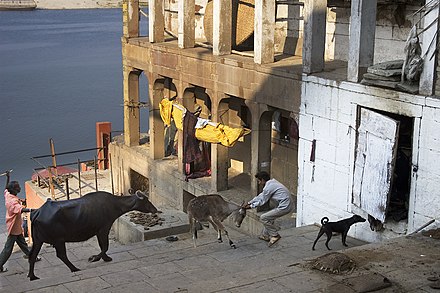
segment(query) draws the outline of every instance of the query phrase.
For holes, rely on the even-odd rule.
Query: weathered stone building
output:
[[[318,0],[304,1],[200,1],[170,1],[150,0],[147,14],[139,9],[139,0],[125,0],[123,4],[124,20],[124,35],[122,39],[124,78],[124,139],[112,143],[110,149],[116,191],[123,192],[133,185],[148,184],[153,203],[183,210],[192,197],[208,193],[218,193],[237,203],[252,197],[258,192],[254,173],[264,169],[287,186],[298,202],[296,225],[312,224],[327,216],[332,220],[355,213],[382,220],[385,230],[373,231],[366,225],[351,230],[352,235],[365,240],[377,240],[397,234],[409,233],[437,215],[436,179],[440,172],[433,160],[437,157],[436,114],[440,105],[435,97],[437,56],[425,58],[417,94],[382,87],[378,82],[368,85],[360,82],[368,67],[376,63],[405,58],[405,43],[413,25],[421,32],[420,37],[425,55],[430,57],[435,48],[437,24],[429,25],[438,15],[438,6],[423,18],[420,13],[413,15],[423,4],[418,1],[373,1],[369,0],[337,1]],[[200,108],[200,117],[234,127],[246,127],[252,131],[231,147],[215,144],[210,145],[210,176],[187,180],[185,169],[182,131],[178,131],[177,156],[165,156],[165,127],[160,114],[159,103],[164,99],[174,98],[192,112]],[[140,91],[144,83],[148,83],[149,103],[149,135],[145,138],[140,129]],[[249,232],[257,233],[256,216],[246,219]],[[142,19],[148,15],[148,33],[143,33]],[[394,132],[393,139],[375,139]],[[371,126],[372,117],[385,120]],[[396,160],[398,152],[410,161]],[[380,128],[379,134],[372,134],[372,128]],[[400,196],[390,199],[397,189]],[[434,36],[434,45],[429,46]]]
[[[359,225],[351,232],[359,238],[371,241],[410,233],[437,217],[439,207],[436,183],[440,170],[435,162],[440,150],[437,138],[439,104],[436,96],[437,58],[436,54],[437,35],[438,3],[428,15],[416,11],[422,7],[415,0],[408,4],[380,5],[374,1],[351,1],[351,9],[348,15],[336,13],[334,18],[344,24],[339,27],[337,22],[335,33],[341,34],[344,45],[337,45],[339,37],[335,36],[335,62],[345,61],[340,74],[326,73],[328,62],[322,58],[322,44],[330,41],[322,32],[326,30],[323,18],[317,26],[306,26],[304,35],[311,40],[305,42],[316,63],[303,70],[307,73],[318,72],[318,74],[303,74],[300,116],[298,211],[298,225],[316,222],[325,214],[333,218],[345,217],[352,213],[358,213],[364,216],[373,216],[384,224],[381,231],[371,231],[367,225]],[[370,65],[380,62],[405,58],[405,42],[413,25],[417,29],[422,44],[423,68],[419,84],[415,83],[417,94],[411,94],[398,90],[360,84],[363,74]],[[392,7],[394,14],[380,11]],[[309,158],[312,148],[315,155],[314,161]],[[322,1],[310,1],[317,4]],[[388,19],[379,16],[388,15]],[[401,19],[399,24],[394,19]]]

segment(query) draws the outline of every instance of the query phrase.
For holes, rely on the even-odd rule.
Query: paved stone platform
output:
[[[227,242],[217,244],[216,233],[213,229],[205,229],[199,232],[198,247],[194,248],[190,233],[177,234],[178,241],[169,242],[162,238],[124,245],[114,241],[110,243],[109,255],[113,258],[112,262],[87,263],[88,257],[99,252],[97,241],[93,238],[83,243],[67,243],[67,251],[70,259],[81,271],[73,273],[56,257],[54,249],[45,245],[40,255],[44,259],[36,264],[35,274],[42,279],[30,282],[27,277],[28,265],[20,251],[14,252],[7,264],[8,272],[0,274],[0,292],[182,292],[362,292],[351,287],[348,279],[373,273],[380,273],[392,282],[392,286],[379,292],[436,292],[429,285],[428,276],[437,276],[440,272],[440,241],[435,239],[419,235],[394,239],[381,244],[367,244],[351,238],[347,239],[348,249],[342,246],[340,236],[334,236],[330,242],[331,248],[352,257],[358,266],[351,274],[337,275],[311,269],[308,263],[315,258],[329,252],[324,247],[324,239],[320,239],[314,252],[310,248],[319,230],[315,225],[281,231],[282,239],[270,249],[265,242],[231,229],[229,234],[237,246],[237,250],[230,248]],[[0,236],[0,246],[4,245],[5,235]]]

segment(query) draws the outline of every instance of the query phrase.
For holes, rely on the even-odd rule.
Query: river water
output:
[[[106,121],[112,122],[112,131],[123,130],[123,107],[121,40],[122,32],[122,9],[86,9],[77,10],[0,11],[0,171],[13,169],[11,180],[19,180],[23,190],[18,196],[24,198],[24,182],[30,179],[34,169],[41,166],[30,157],[50,154],[49,138],[54,140],[56,153],[65,152],[96,147],[95,122]],[[56,159],[58,164],[75,162],[79,159],[93,159],[95,152],[86,152]],[[3,191],[0,197],[0,233],[5,231],[4,217],[5,213]],[[141,116],[142,129],[148,129],[147,121],[145,112]],[[146,101],[142,96],[147,94],[147,83],[141,85],[141,100]],[[0,190],[4,190],[6,178],[0,176]],[[39,160],[46,166],[52,163],[47,160]]]

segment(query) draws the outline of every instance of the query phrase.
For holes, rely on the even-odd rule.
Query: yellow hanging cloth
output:
[[[233,128],[220,123],[215,123],[210,121],[202,128],[196,128],[195,135],[198,140],[213,143],[219,143],[228,147],[232,147],[238,139],[245,135],[249,134],[252,130],[245,128]],[[177,129],[183,131],[183,117],[187,110],[185,107],[174,101],[170,101],[167,99],[162,99],[159,106],[161,118],[166,125],[170,125],[172,119],[174,119]]]

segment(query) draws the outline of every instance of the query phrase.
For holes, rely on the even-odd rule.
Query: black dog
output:
[[[331,250],[328,245],[331,238],[333,232],[338,233],[342,233],[342,242],[344,246],[347,246],[346,241],[347,234],[351,226],[352,225],[358,222],[364,222],[367,220],[362,217],[358,215],[353,215],[352,217],[335,222],[329,222],[329,219],[327,217],[323,217],[321,221],[322,226],[321,227],[317,237],[313,244],[312,250],[315,250],[315,246],[319,238],[325,233],[327,236],[327,240],[325,244],[328,250]]]

